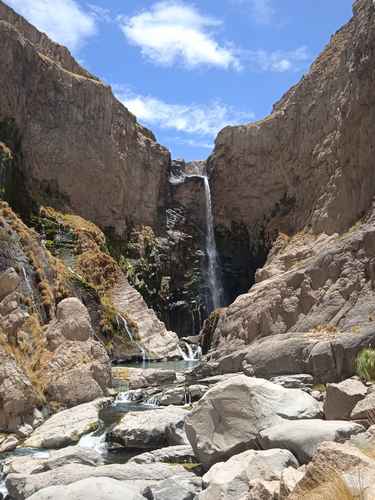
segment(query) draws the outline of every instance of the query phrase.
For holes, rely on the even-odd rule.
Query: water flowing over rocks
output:
[[[76,406],[70,409],[62,411],[49,418],[46,422],[36,429],[32,435],[25,441],[25,446],[36,448],[61,448],[68,445],[77,443],[82,435],[95,430],[99,424],[99,409],[109,401],[103,398],[98,400]]]

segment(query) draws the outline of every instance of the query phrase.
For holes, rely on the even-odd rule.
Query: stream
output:
[[[181,378],[185,372],[196,366],[199,360],[175,360],[177,361],[156,362],[158,363],[148,361],[127,363],[116,366],[149,369],[172,370],[179,374],[178,380],[173,384],[146,389],[134,390],[130,390],[118,393],[111,406],[101,410],[99,414],[101,424],[98,430],[89,434],[83,435],[77,445],[83,448],[93,449],[101,454],[106,464],[123,464],[133,457],[144,452],[145,450],[128,449],[124,447],[113,447],[107,442],[106,438],[107,434],[116,423],[128,412],[154,410],[159,408],[158,401],[152,395],[167,389],[181,385]],[[22,448],[22,446],[13,451],[5,453],[0,455],[0,500],[7,499],[7,490],[5,484],[5,478],[3,474],[3,468],[4,462],[13,457],[20,456],[27,456],[37,458],[48,458],[49,454],[49,450],[45,449],[38,449]],[[145,398],[140,398],[139,393],[144,393]],[[148,391],[152,394],[148,396]]]

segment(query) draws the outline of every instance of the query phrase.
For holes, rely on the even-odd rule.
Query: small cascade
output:
[[[79,447],[88,449],[92,449],[101,454],[106,454],[108,447],[106,440],[106,431],[100,430],[82,436],[78,444]]]
[[[133,336],[127,320],[120,314],[118,314],[116,318],[118,326],[120,327],[120,323],[119,325],[120,321],[126,333],[130,341],[130,342],[134,343],[134,338]]]
[[[118,403],[124,404],[129,403],[133,403],[141,401],[143,397],[143,394],[141,390],[127,390],[129,391],[119,393],[116,398],[114,402],[115,406]]]
[[[197,346],[189,344],[188,342],[182,341],[181,342],[183,349],[180,344],[178,347],[180,354],[184,361],[198,361],[202,356],[202,350],[200,346],[198,344]]]
[[[160,405],[160,395],[155,395],[151,397],[144,402],[144,405],[149,406],[155,407],[159,407]]]

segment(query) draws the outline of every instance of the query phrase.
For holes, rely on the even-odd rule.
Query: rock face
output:
[[[373,243],[374,225],[372,201],[374,194],[372,160],[375,134],[368,131],[374,129],[375,103],[372,89],[375,67],[375,56],[372,48],[375,37],[374,19],[375,9],[372,0],[357,0],[354,4],[354,18],[334,35],[326,49],[312,66],[310,72],[277,103],[270,117],[254,124],[225,128],[218,136],[214,153],[209,161],[217,239],[225,271],[233,269],[238,260],[228,249],[240,240],[247,265],[240,274],[247,278],[247,290],[242,285],[237,288],[246,292],[254,281],[248,267],[253,266],[252,272],[264,265],[266,252],[270,250],[265,267],[256,273],[256,286],[239,297],[219,319],[213,344],[223,349],[231,347],[236,340],[242,345],[251,343],[255,338],[288,332],[306,332],[317,328],[328,327],[339,332],[357,333],[372,328],[373,278]]]
[[[263,430],[290,419],[316,418],[320,413],[319,404],[309,395],[298,389],[286,389],[262,379],[251,378],[241,375],[218,384],[206,393],[186,420],[185,425],[187,435],[197,457],[206,468],[245,450],[258,448],[259,433]]]
[[[326,420],[349,419],[352,412],[357,403],[364,399],[369,389],[359,380],[349,379],[337,384],[327,384],[326,396],[324,406],[324,411]]]
[[[22,161],[19,171],[27,192],[35,201],[40,201],[47,196],[50,203],[68,208],[95,222],[103,228],[111,228],[119,235],[123,235],[130,224],[143,224],[156,227],[159,222],[160,211],[165,201],[170,157],[168,151],[156,143],[152,133],[139,125],[134,117],[113,95],[110,88],[81,68],[73,59],[67,50],[49,40],[1,2],[1,20],[0,33],[2,50],[0,120],[12,118],[22,137]],[[20,89],[28,100],[16,99]],[[22,76],[28,74],[27,84]],[[91,182],[98,178],[101,182]]]

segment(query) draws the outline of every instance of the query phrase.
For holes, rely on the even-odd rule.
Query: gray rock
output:
[[[288,467],[298,467],[298,463],[295,457],[288,450],[274,449],[273,450],[259,451],[250,450],[232,457],[227,462],[215,464],[203,477],[203,481],[206,488],[199,497],[200,500],[215,500],[219,499],[232,500],[236,500],[245,497],[251,492],[250,481],[258,480],[271,481],[279,481],[283,470]]]
[[[19,443],[19,439],[14,435],[10,435],[10,436],[3,440],[0,445],[0,453],[3,453],[13,451],[17,447]]]
[[[375,415],[375,392],[372,392],[363,399],[356,404],[351,413],[351,418],[354,420],[359,420],[364,419],[372,421]]]
[[[144,490],[143,495],[149,500],[195,500],[197,496],[202,490],[202,479],[193,474],[189,477],[185,477],[176,476],[160,482],[158,484],[149,486]]]
[[[144,412],[128,412],[122,419],[113,429],[109,436],[111,440],[129,448],[146,449],[154,449],[162,447],[187,444],[184,429],[184,421],[189,412],[188,410],[178,407],[169,406],[164,408],[152,410]]]
[[[266,429],[261,432],[259,438],[260,445],[264,449],[280,448],[289,450],[295,455],[302,465],[310,460],[320,444],[326,441],[343,442],[352,436],[364,432],[363,426],[355,423],[343,421],[327,421],[314,419],[312,420],[302,420],[290,422],[285,422]]]
[[[152,369],[130,368],[121,368],[113,367],[113,377],[119,380],[123,380],[127,382],[130,389],[138,389],[161,386],[174,383],[176,380],[176,372],[172,370]]]
[[[202,385],[197,384],[184,387],[179,387],[170,389],[161,394],[160,401],[160,406],[177,405],[184,405],[191,401],[196,401],[200,399],[206,393],[208,389],[208,385]]]
[[[4,467],[4,473],[8,474],[12,473],[21,474],[33,474],[53,470],[68,464],[80,464],[94,466],[105,464],[103,458],[96,450],[82,448],[78,446],[71,446],[58,450],[51,450],[46,457],[34,456],[15,456],[8,460]]]
[[[25,447],[55,449],[77,443],[81,436],[96,429],[99,424],[99,418],[98,414],[101,407],[109,401],[108,399],[101,399],[83,404],[75,407],[58,413],[52,416],[39,427],[33,433],[25,442]]]
[[[135,463],[140,464],[160,462],[171,463],[187,463],[196,461],[193,450],[190,445],[181,445],[177,446],[171,446],[148,452],[138,455],[130,459],[128,463]]]
[[[349,419],[353,409],[359,401],[365,398],[367,392],[367,388],[361,381],[354,379],[349,379],[337,384],[328,384],[327,387],[324,408],[325,418],[328,420],[342,420]]]
[[[56,486],[48,487],[32,495],[29,499],[32,500],[81,500],[85,499],[96,500],[142,500],[144,497],[137,492],[131,485],[123,483],[114,479],[105,478],[92,478],[81,480],[67,486]]]
[[[287,389],[263,379],[251,378],[244,375],[239,375],[216,385],[198,402],[196,407],[187,418],[185,424],[186,432],[189,440],[199,461],[207,468],[215,463],[229,458],[234,455],[251,448],[257,448],[257,439],[260,431],[282,422],[286,419],[297,419],[316,418],[320,416],[320,407],[318,402],[306,393],[298,389]]]
[[[133,464],[113,465],[107,465],[95,467],[85,465],[73,464],[65,465],[53,470],[34,474],[8,474],[6,481],[6,485],[13,500],[24,500],[39,491],[52,486],[66,486],[85,479],[102,478],[108,478],[120,481],[127,486],[131,486],[135,491],[142,492],[146,487],[167,479],[178,476],[182,478],[190,478],[192,474],[185,470],[182,466],[157,463],[140,465],[131,463]]]
[[[288,375],[276,377],[271,378],[270,381],[276,384],[278,384],[286,388],[294,388],[303,389],[310,388],[314,384],[314,380],[312,375],[306,374],[298,374],[296,375]]]

